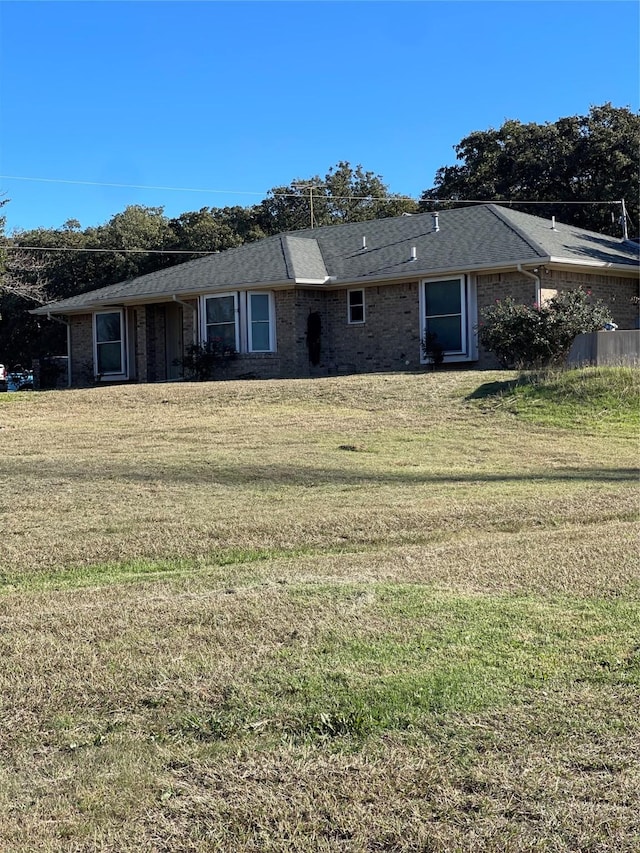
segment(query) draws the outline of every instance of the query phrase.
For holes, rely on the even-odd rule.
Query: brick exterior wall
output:
[[[591,292],[593,300],[602,300],[610,309],[613,319],[621,329],[639,329],[639,307],[637,301],[639,290],[639,279],[590,273],[578,271],[552,270],[541,268],[538,272],[540,283],[542,302],[562,291],[574,290],[580,287]],[[530,278],[515,272],[477,276],[478,310],[479,322],[482,310],[509,296],[524,304],[532,304],[535,300],[535,282]],[[480,368],[491,369],[498,366],[498,362],[492,354],[485,352],[480,346],[478,364]]]
[[[630,330],[639,328],[640,308],[637,301],[640,293],[640,281],[636,278],[558,270],[541,270],[541,286],[551,289],[555,292],[566,290],[574,290],[580,287],[586,290],[590,290],[594,300],[602,300],[610,309],[614,322],[622,329]]]
[[[166,338],[165,305],[146,305],[146,357],[148,376],[148,382],[163,381],[167,379],[166,362],[166,349],[165,344]]]
[[[288,378],[322,376],[349,373],[429,369],[420,363],[420,333],[419,281],[365,288],[365,324],[348,324],[346,289],[323,291],[319,289],[299,288],[274,292],[277,353],[240,354],[225,366],[220,378]],[[639,328],[638,279],[580,272],[541,269],[539,273],[543,299],[563,290],[581,287],[591,290],[594,299],[602,299],[610,308],[614,320],[622,330]],[[166,322],[165,304],[138,305],[127,310],[131,380],[139,382],[164,381],[167,377]],[[509,296],[525,304],[532,304],[535,299],[535,281],[517,272],[476,275],[478,318],[481,322],[482,310]],[[92,314],[70,316],[71,338],[71,381],[75,388],[94,384]],[[308,315],[316,312],[320,315],[321,329],[320,363],[311,365],[307,340]],[[184,349],[197,340],[197,311],[182,307],[182,326]],[[498,366],[495,359],[480,348],[477,366],[488,369]],[[197,309],[197,299],[187,303]]]
[[[134,347],[135,351],[133,357],[135,368],[135,378],[140,382],[148,382],[149,378],[147,354],[148,350],[147,345],[147,314],[146,310],[147,306],[142,305],[134,309],[134,335],[135,333]]]
[[[365,322],[361,324],[348,324],[347,289],[319,293],[314,291],[298,291],[297,310],[299,332],[296,341],[298,352],[298,375],[324,375],[338,373],[378,372],[421,369],[420,352],[419,286],[416,282],[378,286],[365,288]],[[319,311],[322,321],[320,364],[316,367],[310,366],[306,338],[307,318],[314,311]]]
[[[93,322],[91,313],[82,315],[74,315],[69,318],[70,325],[71,353],[70,351],[71,383],[72,387],[88,387],[94,384],[93,347]]]

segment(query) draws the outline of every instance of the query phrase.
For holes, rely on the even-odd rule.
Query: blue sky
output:
[[[206,206],[258,203],[272,187],[320,174],[344,159],[382,176],[391,191],[415,197],[432,185],[437,168],[455,162],[454,146],[471,131],[498,127],[507,119],[541,123],[588,112],[590,106],[610,102],[619,107],[639,108],[639,5],[635,2],[586,2],[582,0],[403,2],[295,2],[10,2],[0,3],[0,191],[11,200],[5,209],[8,230],[58,226],[73,217],[85,227],[102,223],[131,203],[163,207],[169,217]],[[103,184],[144,185],[167,189],[115,187]],[[168,188],[190,188],[208,192],[176,191]]]

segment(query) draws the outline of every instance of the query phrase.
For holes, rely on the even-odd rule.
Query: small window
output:
[[[359,289],[355,290],[350,290],[347,292],[348,310],[348,324],[361,324],[365,322],[365,312],[364,289]]]
[[[95,372],[97,376],[112,375],[124,375],[125,371],[123,315],[121,310],[106,312],[102,312],[94,314],[95,364]]]

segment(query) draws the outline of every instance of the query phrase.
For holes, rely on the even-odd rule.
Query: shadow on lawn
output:
[[[481,400],[489,398],[509,394],[516,386],[524,384],[524,379],[520,377],[512,380],[488,382],[481,385],[465,398],[465,400]]]
[[[135,469],[112,460],[108,466],[72,470],[51,460],[38,462],[23,459],[15,460],[11,474],[36,481],[54,481],[56,486],[71,482],[94,482],[151,483],[234,486],[269,485],[279,488],[284,486],[313,487],[328,485],[345,486],[396,484],[400,486],[429,484],[436,485],[507,483],[597,482],[606,483],[639,482],[639,468],[575,468],[543,469],[518,473],[496,473],[484,470],[459,472],[453,471],[426,473],[403,468],[397,471],[371,472],[364,470],[337,468],[316,468],[299,464],[253,465],[239,462],[237,466],[223,466],[204,460],[197,470],[149,465]]]

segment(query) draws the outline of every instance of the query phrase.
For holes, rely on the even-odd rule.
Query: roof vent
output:
[[[411,256],[410,260],[413,261],[417,260],[417,247],[413,246],[411,249]]]
[[[556,231],[557,231],[555,219],[555,216],[552,216],[551,219],[551,230]]]
[[[366,237],[364,234],[362,237],[362,248],[363,250],[367,248]]]
[[[433,213],[432,214],[432,215],[434,231],[437,232],[440,230],[439,227],[439,216],[437,212]]]

